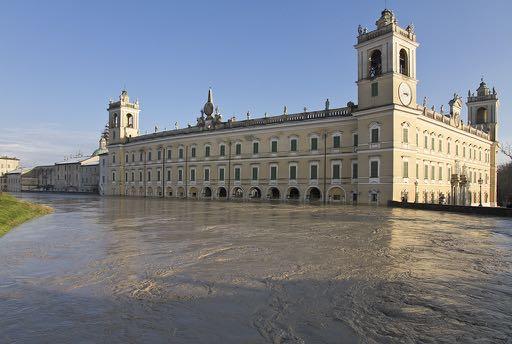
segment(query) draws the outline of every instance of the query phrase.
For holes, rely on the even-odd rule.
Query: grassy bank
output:
[[[0,237],[7,233],[12,228],[20,224],[36,217],[51,213],[52,212],[52,208],[43,205],[35,204],[19,200],[12,196],[2,192],[0,195]]]

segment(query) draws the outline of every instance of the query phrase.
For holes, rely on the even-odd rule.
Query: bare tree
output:
[[[499,147],[502,153],[512,160],[512,144],[508,143],[503,143],[505,144],[500,144]]]

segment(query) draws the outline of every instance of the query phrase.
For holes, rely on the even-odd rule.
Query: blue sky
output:
[[[0,0],[0,154],[19,156],[25,166],[55,162],[78,151],[89,154],[96,148],[100,133],[108,117],[106,109],[109,98],[117,98],[124,85],[131,97],[140,99],[142,132],[153,130],[154,126],[171,128],[176,120],[183,126],[194,121],[206,99],[208,87],[213,87],[215,101],[225,118],[234,115],[240,118],[249,110],[254,116],[280,113],[285,104],[291,112],[323,107],[325,98],[330,98],[332,107],[343,106],[349,101],[356,101],[356,56],[354,48],[358,23],[371,29],[384,6],[384,1],[265,1],[14,1]],[[446,105],[455,91],[465,97],[469,88],[476,89],[481,76],[499,92],[501,105],[501,140],[512,142],[512,123],[508,115],[512,106],[511,96],[512,26],[508,23],[512,7],[512,1],[410,1],[388,0],[387,5],[395,12],[402,27],[413,21],[421,45],[417,52],[418,102],[428,95],[430,104]]]

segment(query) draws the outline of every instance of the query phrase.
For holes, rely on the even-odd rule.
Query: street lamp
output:
[[[480,191],[479,192],[479,206],[482,207],[482,187],[483,181],[481,177],[480,177],[478,181]]]

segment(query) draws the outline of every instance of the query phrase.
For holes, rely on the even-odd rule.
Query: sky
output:
[[[73,1],[22,1],[0,0],[0,155],[18,156],[25,167],[53,163],[78,152],[89,155],[98,145],[99,136],[108,119],[108,98],[117,99],[124,86],[132,99],[139,99],[141,106],[141,132],[174,127],[176,121],[182,126],[194,123],[207,97],[208,88],[212,87],[215,101],[224,117],[243,117],[249,110],[254,117],[281,113],[285,104],[289,113],[323,108],[326,97],[330,99],[331,107],[344,107],[349,100],[357,103],[357,63],[355,48],[358,24],[373,29],[386,0],[342,1],[338,0],[180,1]],[[465,98],[469,89],[476,90],[482,74],[490,87],[496,87],[500,100],[500,141],[512,143],[511,96],[512,26],[509,22],[512,5],[510,0],[421,1],[387,0],[387,7],[394,11],[401,27],[414,23],[420,46],[417,51],[418,103],[427,95],[430,105],[447,107],[455,91]]]

